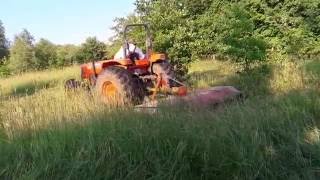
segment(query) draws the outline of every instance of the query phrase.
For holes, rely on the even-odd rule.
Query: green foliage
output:
[[[111,41],[116,40],[123,40],[123,32],[126,25],[131,24],[135,24],[140,23],[140,18],[134,14],[129,14],[128,16],[119,18],[115,18],[114,20],[115,26],[114,25],[111,29],[115,32],[115,36],[111,38]],[[134,29],[130,29],[129,33],[130,35],[129,37],[134,39],[135,40],[139,40],[141,39],[137,37],[136,38],[137,34],[141,33],[141,30],[143,29],[136,29],[132,28]]]
[[[0,65],[2,62],[1,58],[2,59],[7,56],[8,56],[9,51],[8,50],[8,42],[5,36],[5,29],[3,25],[1,19],[0,22]]]
[[[174,66],[177,73],[182,76],[187,73],[187,66],[190,61],[191,63],[192,50],[190,44],[192,41],[192,34],[188,31],[189,27],[188,18],[186,18],[185,12],[182,8],[181,4],[175,1],[169,1],[167,4],[163,1],[159,2],[154,5],[154,10],[150,15],[150,22],[152,22],[152,29],[155,30],[155,49],[164,52],[168,52],[171,62]]]
[[[144,18],[150,15],[151,10],[152,12],[152,6],[151,8],[152,3],[156,2],[158,0],[135,0],[135,3],[134,4],[136,8],[136,12],[138,13],[140,17]]]
[[[174,65],[187,67],[187,64],[197,58],[205,58],[215,56],[228,56],[234,59],[244,65],[245,69],[249,68],[250,64],[264,60],[267,54],[267,48],[270,48],[270,53],[277,53],[289,55],[292,59],[298,59],[316,57],[320,55],[320,49],[318,37],[320,30],[320,2],[317,0],[284,0],[285,1],[253,0],[232,1],[224,0],[220,1],[206,0],[181,0],[177,1],[169,0],[136,0],[135,4],[136,8],[136,14],[132,17],[122,18],[122,22],[130,21],[133,19],[137,19],[143,22],[147,22],[151,25],[154,37],[156,50],[167,52]],[[116,32],[120,32],[118,27]]]
[[[10,73],[10,72],[7,66],[7,58],[9,54],[9,52],[8,48],[9,44],[5,36],[5,29],[1,20],[0,21],[0,77],[5,77],[9,75]]]
[[[36,56],[35,63],[35,67],[38,69],[45,69],[49,67],[55,67],[57,64],[57,49],[55,45],[49,41],[45,39],[40,39],[40,40],[35,46],[35,58]]]
[[[107,50],[107,57],[112,58],[119,49],[124,44],[123,33],[125,26],[129,24],[134,24],[141,23],[140,18],[134,14],[130,14],[126,17],[118,18],[114,19],[115,26],[111,28],[115,33],[116,34],[112,37],[110,39],[111,44],[108,45]],[[146,35],[143,28],[139,27],[133,27],[128,30],[127,39],[128,40],[134,41],[137,45],[138,47],[145,51],[145,41]]]
[[[207,11],[210,7],[210,5],[215,1],[213,0],[181,0],[181,2],[180,2],[183,7],[183,8],[186,13],[188,18],[194,19],[198,18],[199,15],[201,15]]]
[[[9,70],[7,63],[8,65],[8,59],[6,57],[2,57],[4,58],[0,59],[0,62],[3,64],[0,64],[0,77],[6,77],[10,75],[10,68]]]
[[[192,34],[188,33],[189,26],[188,19],[182,6],[181,2],[171,0],[167,1],[137,1],[137,10],[139,14],[143,16],[143,20],[149,23],[153,32],[154,46],[155,51],[163,52],[168,53],[171,64],[173,64],[177,75],[184,76],[187,72],[187,67],[190,61],[191,63],[192,50],[190,44],[192,41]]]
[[[103,42],[98,41],[96,37],[90,37],[86,39],[85,43],[82,44],[77,54],[77,58],[79,63],[88,62],[92,60],[100,60],[105,56],[106,46]]]
[[[60,67],[65,66],[71,65],[77,62],[77,56],[80,49],[78,46],[72,45],[61,45],[57,46],[57,55],[56,66]]]
[[[192,39],[190,41],[192,45],[192,55],[200,58],[213,56],[214,55],[222,55],[231,57],[236,62],[242,64],[245,70],[249,69],[251,64],[257,61],[264,60],[266,55],[266,43],[260,38],[255,36],[254,32],[255,28],[255,25],[248,11],[246,11],[241,3],[219,2],[212,2],[210,6],[205,6],[202,1],[194,2],[190,1],[190,7],[198,7],[199,11],[187,11],[193,15],[188,15],[194,18],[190,23],[190,27]],[[194,4],[198,3],[198,5]]]
[[[122,45],[123,47],[123,42],[119,40],[115,40],[117,41],[113,41],[112,43],[106,45],[106,54],[104,58],[111,59],[113,59],[114,56],[117,52]]]
[[[0,65],[0,77],[6,77],[10,75],[10,69],[6,66],[2,65],[1,67]]]
[[[295,29],[290,29],[286,34],[287,39],[286,37],[284,40],[287,45],[284,49],[287,52],[295,58],[296,56],[299,60],[300,57],[303,57],[303,55],[307,54],[310,49],[310,43],[312,43],[312,38],[306,33],[309,33],[302,28],[293,28]]]
[[[32,69],[35,68],[35,60],[34,43],[33,45],[34,39],[33,37],[25,28],[20,34],[16,36],[12,46],[10,49],[10,57],[8,66],[12,71],[17,73],[22,72],[24,72]]]
[[[317,78],[317,82],[320,77],[320,59],[316,59],[318,60],[314,60],[307,63],[306,64],[304,68],[305,68],[307,73],[312,75],[316,77]]]
[[[250,18],[250,15],[239,5],[232,5],[231,7],[227,7],[224,11],[224,13],[221,17],[220,15],[218,33],[222,39],[222,50],[227,56],[231,56],[233,60],[239,63],[243,66],[245,71],[247,71],[250,69],[250,65],[257,61],[261,61],[265,60],[266,56],[266,43],[261,39],[253,36],[254,30],[254,26],[253,22]]]
[[[255,24],[255,28],[256,36],[262,37],[266,41],[270,43],[272,50],[287,54],[296,59],[307,58],[311,55],[315,56],[320,53],[316,48],[317,36],[319,36],[320,22],[320,10],[319,12],[320,2],[317,0],[292,0],[278,1],[256,0],[251,0],[249,1],[244,1],[245,8],[250,12],[251,18]]]

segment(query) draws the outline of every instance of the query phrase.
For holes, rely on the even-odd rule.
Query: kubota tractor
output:
[[[116,59],[96,61],[81,65],[81,78],[89,83],[93,89],[94,89],[104,102],[108,102],[110,100],[134,104],[141,104],[146,96],[151,96],[151,100],[155,98],[157,93],[173,94],[181,96],[186,95],[187,91],[186,87],[181,83],[175,80],[175,76],[172,67],[169,62],[166,54],[153,52],[152,48],[152,44],[149,27],[145,24],[132,24],[126,26],[124,30],[124,42],[123,47],[124,59]],[[136,58],[129,53],[127,53],[128,45],[127,35],[130,27],[144,27],[146,34],[146,47],[145,58],[137,60]]]

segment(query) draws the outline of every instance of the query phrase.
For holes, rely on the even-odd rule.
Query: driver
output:
[[[127,44],[126,48],[127,48],[126,52],[126,56],[130,58],[131,60],[135,59],[140,60],[145,58],[145,54],[143,52],[140,48],[135,45],[137,44],[132,41],[129,41]],[[124,57],[124,51],[122,46],[115,55],[114,58],[116,60],[120,59],[124,59],[127,57]]]

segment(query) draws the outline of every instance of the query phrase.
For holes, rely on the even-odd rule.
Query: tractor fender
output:
[[[151,63],[156,62],[161,60],[165,60],[168,59],[166,54],[160,53],[162,54],[158,53],[155,53],[151,55],[150,58],[150,62],[153,62]]]
[[[158,60],[151,62],[151,64],[148,70],[150,72],[154,74],[153,69],[153,65],[157,63],[161,63],[167,61],[167,60],[158,59]]]
[[[115,61],[107,61],[109,62],[104,62],[101,67],[102,71],[103,70],[108,67],[113,66],[118,66],[125,67],[125,64],[121,62]]]

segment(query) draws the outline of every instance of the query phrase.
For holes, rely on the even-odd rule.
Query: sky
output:
[[[55,0],[1,0],[0,7],[0,18],[6,30],[6,37],[11,41],[13,40],[15,35],[22,31],[25,28],[33,35],[36,40],[43,38],[47,39],[56,44],[81,44],[88,36],[95,36],[100,40],[106,42],[112,35],[112,31],[109,29],[112,27],[114,18],[126,16],[134,11],[134,0]]]

